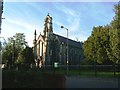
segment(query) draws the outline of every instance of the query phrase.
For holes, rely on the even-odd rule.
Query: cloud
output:
[[[65,14],[69,16],[76,16],[76,12],[74,10],[67,7],[66,6],[65,4],[61,3],[57,3],[53,4],[56,9]]]
[[[57,30],[54,32],[62,36],[67,37],[67,33],[66,30],[64,30],[60,29],[60,27],[61,25],[65,26],[68,30],[68,37],[73,40],[76,40],[77,37],[79,41],[83,41],[87,39],[86,33],[88,32],[84,33],[86,32],[81,29],[83,28],[80,28],[80,22],[81,24],[80,19],[80,17],[78,17],[70,19],[73,21],[68,22],[68,25],[63,25],[64,24],[58,21],[55,21],[55,24],[59,27],[54,28]]]
[[[78,17],[74,18],[72,22],[68,22],[70,23],[68,27],[69,28],[71,32],[78,31],[79,31],[80,27],[80,17],[76,18]]]
[[[108,11],[111,6],[107,7],[108,4],[105,5],[105,4],[100,5],[96,3],[58,3],[60,2],[52,3],[45,2],[43,3],[19,3],[19,5],[18,6],[15,2],[15,5],[12,5],[10,3],[9,7],[5,3],[6,11],[4,12],[5,14],[6,19],[7,20],[3,21],[7,23],[3,23],[3,28],[5,32],[4,35],[6,37],[12,35],[16,32],[21,32],[25,33],[26,37],[26,39],[29,43],[30,46],[32,46],[34,30],[35,28],[37,31],[37,35],[39,35],[43,28],[44,22],[44,18],[47,16],[45,15],[49,12],[51,16],[52,14],[53,20],[53,27],[54,31],[53,32],[66,37],[66,30],[61,29],[60,26],[62,25],[69,29],[69,38],[75,40],[76,40],[76,37],[80,40],[84,41],[90,35],[92,28],[92,26],[104,24],[103,20],[104,21],[108,20],[107,19],[111,20],[109,18],[111,14],[111,12],[108,13]],[[9,11],[8,7],[9,8],[11,9]],[[11,8],[10,6],[11,5]],[[14,13],[16,14],[13,14]],[[106,14],[107,13],[109,14]]]
[[[62,11],[66,14],[70,16],[76,16],[76,12],[73,10],[64,6],[62,7]]]
[[[24,21],[15,20],[11,19],[7,19],[6,21],[13,24],[18,26],[22,26],[22,27],[27,29],[30,30],[34,29],[35,27],[31,25]]]
[[[33,37],[35,26],[28,23],[24,21],[12,20],[14,19],[10,20],[12,19],[5,19],[7,20],[3,21],[2,26],[2,33],[1,34],[6,40],[6,42],[8,38],[11,37],[17,33],[24,33],[26,37],[26,41],[28,42],[29,46],[32,46],[33,39],[34,35]]]
[[[60,5],[62,4],[56,3],[58,4],[54,4],[55,8],[60,11],[61,15],[61,17],[61,18],[66,20],[64,21],[65,22],[61,21],[61,19],[58,18],[55,22],[56,26],[59,26],[55,28],[57,29],[56,33],[58,33],[58,34],[66,37],[67,35],[66,36],[66,32],[67,31],[58,29],[56,28],[60,28],[61,24],[62,25],[68,29],[68,35],[70,39],[76,40],[77,37],[79,39],[77,40],[83,41],[87,39],[85,38],[87,38],[85,34],[82,30],[81,25],[80,27],[81,23],[81,13],[80,11],[78,15],[78,11],[73,9],[72,9],[68,7],[67,8],[65,4]],[[60,6],[60,7],[57,6],[61,5]],[[62,17],[63,16],[64,14],[64,17]]]
[[[55,20],[55,24],[59,26],[63,25],[64,27],[63,23],[64,24],[73,31],[77,30],[78,26],[79,28],[80,18],[81,18],[80,15],[78,15],[76,11],[68,7],[67,8],[65,4],[57,3],[55,3],[54,6],[56,9],[60,11],[61,15],[61,17],[59,18],[64,19],[67,21],[65,22],[64,22],[59,19],[58,18],[56,22]],[[59,8],[59,6],[60,6],[60,7]],[[63,18],[63,16],[64,16],[64,17]],[[61,21],[61,22],[60,23],[60,21]]]
[[[81,33],[77,33],[79,34],[71,35],[70,34],[69,38],[76,41],[78,40],[79,41],[83,41],[83,42],[88,39],[87,38],[85,35],[86,34]]]

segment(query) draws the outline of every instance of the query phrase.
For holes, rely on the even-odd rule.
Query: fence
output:
[[[70,75],[79,75],[94,76],[116,76],[120,75],[120,65],[68,65],[68,67],[65,65],[59,65],[58,67],[50,66],[52,65],[48,65],[44,66],[45,67],[38,69],[41,70],[42,72],[51,73],[58,73]]]
[[[40,73],[57,73],[69,75],[74,75],[89,76],[112,76],[110,77],[116,76],[120,76],[120,65],[67,65],[69,66],[65,65],[58,65],[54,67],[54,65],[47,65],[41,68],[31,67],[33,68],[24,68],[17,70],[19,69],[14,69],[19,71],[20,70],[21,70],[25,71],[29,69],[29,70],[38,71]]]

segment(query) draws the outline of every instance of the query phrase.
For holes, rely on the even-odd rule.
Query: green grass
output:
[[[67,71],[62,69],[59,69],[55,71],[51,70],[44,70],[45,73],[53,73],[62,74],[73,75],[77,75],[91,77],[91,76],[94,77],[95,75],[95,74],[94,70],[68,70],[68,74]],[[97,76],[100,77],[114,77],[114,72],[110,71],[97,71]],[[116,76],[118,76],[118,72],[116,72]],[[119,74],[120,76],[120,73]]]
[[[98,76],[101,77],[114,77],[114,72],[97,72]],[[116,76],[117,78],[120,74],[120,73],[116,72],[115,78]]]
[[[66,74],[66,70],[61,69],[53,70],[44,70],[36,69],[34,70],[21,71],[9,70],[3,70],[2,75],[2,79],[3,83],[2,81],[3,86],[1,87],[6,88],[20,88],[18,87],[23,88],[27,87],[32,88],[41,88],[43,86],[42,83],[43,82],[44,82],[42,78],[43,76],[41,75],[46,74],[49,76],[57,74],[60,75],[64,75]],[[68,70],[67,76],[68,75],[73,75],[89,77],[95,77],[95,73],[94,70]],[[97,70],[97,77],[114,77],[114,72],[103,72],[105,71],[98,72]],[[116,77],[118,76],[118,72],[116,72]],[[120,76],[120,71],[119,74]]]

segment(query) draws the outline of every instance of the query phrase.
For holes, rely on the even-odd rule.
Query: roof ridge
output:
[[[76,41],[69,38],[68,39],[69,40],[70,40],[77,43],[82,43],[80,41]],[[66,37],[53,33],[54,34],[63,38],[67,39]]]

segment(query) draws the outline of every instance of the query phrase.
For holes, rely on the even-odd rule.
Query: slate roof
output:
[[[82,43],[80,42],[75,41],[70,39],[68,39],[68,44],[71,46],[78,47],[76,48],[81,48],[82,47]],[[67,43],[67,38],[56,34],[52,34],[55,36],[57,36],[61,43],[62,42]]]

